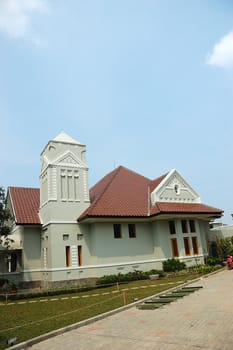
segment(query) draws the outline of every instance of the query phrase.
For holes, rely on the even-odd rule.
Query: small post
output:
[[[124,307],[126,304],[126,293],[127,292],[123,291],[123,301]]]
[[[119,292],[119,283],[117,281],[117,289]]]

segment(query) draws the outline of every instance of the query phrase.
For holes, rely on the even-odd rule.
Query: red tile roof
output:
[[[40,224],[40,220],[38,214],[40,202],[40,190],[35,188],[27,188],[13,187],[9,187],[9,194],[11,201],[14,213],[16,224],[36,224],[36,225]]]
[[[201,204],[183,203],[159,202],[152,206],[149,203],[149,195],[148,191],[152,192],[161,182],[165,178],[167,174],[161,176],[155,180],[151,180],[132,171],[124,167],[121,166],[108,174],[93,187],[90,191],[90,196],[91,204],[79,218],[79,222],[86,218],[95,217],[144,217],[153,216],[165,213],[187,213],[210,214],[210,216],[220,217],[222,214],[222,210]]]
[[[82,215],[82,217],[89,216],[147,216],[148,212],[148,190],[151,184],[153,186],[161,182],[165,175],[159,178],[156,183],[124,167],[121,166],[108,174],[93,187],[90,191],[90,196],[91,204],[87,210]]]
[[[192,203],[157,202],[153,207],[149,201],[149,195],[161,182],[167,175],[166,173],[153,181],[124,167],[121,166],[108,174],[103,178],[94,186],[90,189],[90,196],[91,204],[79,218],[79,221],[89,218],[108,217],[149,217],[164,214],[201,214],[210,217],[221,217],[223,211],[219,209],[208,206],[204,204]],[[15,217],[16,224],[40,224],[39,214],[38,216],[40,201],[40,189],[30,188],[9,187],[9,193]]]

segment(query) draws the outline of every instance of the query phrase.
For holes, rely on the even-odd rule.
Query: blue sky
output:
[[[0,0],[0,113],[1,123],[0,156],[1,162],[0,185],[7,186],[39,187],[40,153],[47,142],[63,130],[73,138],[87,145],[87,159],[89,167],[89,186],[93,185],[116,166],[123,165],[152,179],[176,168],[199,194],[204,203],[223,209],[225,213],[223,223],[232,223],[233,201],[233,136],[233,2],[228,0],[44,0]]]

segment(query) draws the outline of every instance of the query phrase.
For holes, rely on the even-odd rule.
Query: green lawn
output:
[[[170,278],[162,278],[158,280],[145,280],[132,282],[118,286],[101,288],[85,292],[74,294],[69,294],[14,301],[9,301],[8,304],[0,303],[0,350],[7,348],[7,339],[16,336],[19,343],[51,331],[80,321],[94,316],[120,307],[126,304],[132,303],[136,298],[141,299],[171,288],[176,286],[189,279],[197,278],[197,274],[186,276],[177,276]]]

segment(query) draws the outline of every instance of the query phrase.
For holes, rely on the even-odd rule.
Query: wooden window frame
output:
[[[77,250],[78,248],[78,266],[82,266],[82,245],[78,245]]]
[[[186,256],[190,256],[191,255],[190,246],[190,241],[189,237],[185,237],[183,238],[184,244],[185,254]]]
[[[66,267],[70,267],[71,265],[71,257],[70,250],[70,246],[65,246],[66,261]]]
[[[191,236],[192,242],[193,254],[195,255],[199,255],[198,242],[198,240],[196,236],[192,237]]]
[[[181,220],[181,223],[182,233],[188,233],[188,225],[187,220]]]
[[[128,228],[129,238],[136,238],[136,225],[134,224],[128,224]]]
[[[173,220],[171,220],[168,222],[169,226],[169,230],[170,234],[176,234],[176,228],[175,221]]]
[[[195,220],[191,219],[190,221],[189,219],[189,223],[190,233],[196,233],[196,227]]]
[[[122,235],[121,224],[113,224],[114,236],[115,239],[121,239],[122,237]]]
[[[175,258],[179,257],[179,254],[178,243],[176,238],[172,238],[171,241],[172,253],[172,257]]]

